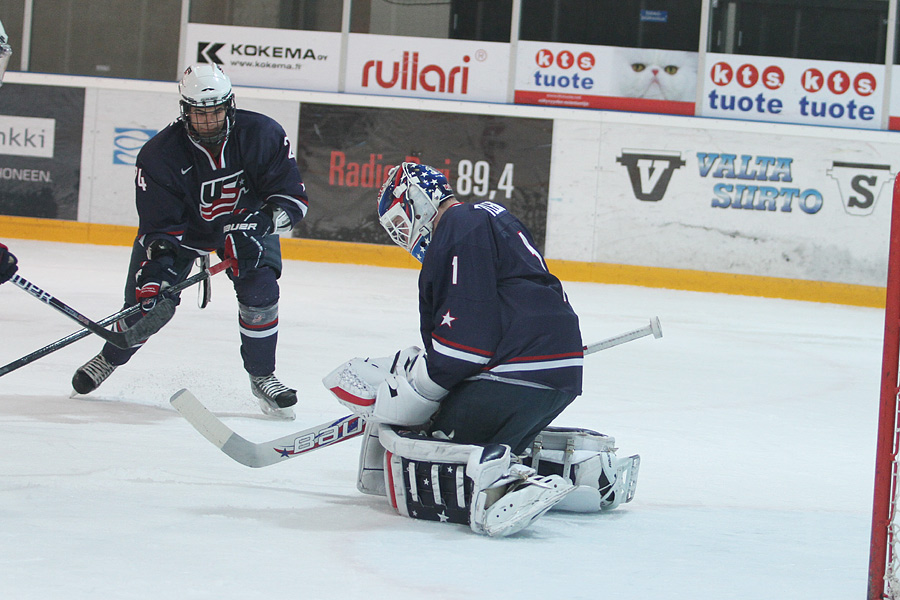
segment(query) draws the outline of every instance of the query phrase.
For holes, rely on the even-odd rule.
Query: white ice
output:
[[[321,377],[352,356],[380,356],[419,342],[415,270],[287,261],[283,274],[277,375],[301,393],[296,422],[265,420],[252,399],[239,356],[235,298],[224,274],[215,277],[212,305],[199,311],[192,287],[172,322],[91,396],[70,398],[72,372],[102,347],[96,336],[90,337],[0,378],[0,597],[16,600],[336,598],[453,599],[495,598],[817,600],[863,598],[866,590],[883,320],[879,309],[609,285],[566,282],[571,302],[580,315],[585,344],[643,326],[658,315],[665,336],[638,340],[586,357],[585,392],[555,423],[598,430],[616,438],[620,455],[641,454],[642,463],[635,501],[607,514],[577,515],[552,512],[518,535],[497,540],[479,536],[463,526],[412,520],[394,514],[383,498],[362,495],[355,490],[358,438],[256,471],[237,464],[200,436],[169,404],[170,395],[186,387],[238,432],[255,442],[269,440],[347,413],[320,384]],[[129,249],[4,239],[19,258],[21,275],[95,320],[119,310]],[[75,323],[11,285],[0,286],[0,364],[6,364],[78,329]]]

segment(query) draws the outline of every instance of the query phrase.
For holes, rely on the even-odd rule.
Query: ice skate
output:
[[[252,393],[258,398],[260,406],[264,414],[286,420],[292,420],[296,417],[292,408],[297,402],[296,390],[285,387],[273,374],[265,376],[250,376]]]
[[[72,380],[72,384],[74,391],[78,394],[87,394],[98,388],[112,373],[119,366],[109,363],[101,352],[76,370]]]

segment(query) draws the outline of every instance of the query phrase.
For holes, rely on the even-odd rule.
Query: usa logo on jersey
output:
[[[243,170],[236,173],[214,180],[204,182],[201,187],[200,210],[201,217],[207,221],[211,221],[224,214],[231,214],[237,205],[244,190]]]

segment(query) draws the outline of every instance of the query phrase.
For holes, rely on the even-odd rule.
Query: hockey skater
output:
[[[559,280],[550,273],[528,229],[504,207],[491,201],[464,205],[455,198],[445,175],[432,167],[408,162],[392,169],[378,197],[378,219],[394,241],[423,263],[419,278],[420,327],[424,349],[411,347],[384,358],[349,360],[322,380],[340,402],[368,421],[360,457],[358,488],[365,493],[384,494],[401,514],[417,518],[468,524],[475,532],[505,537],[522,529],[553,507],[593,512],[630,500],[636,481],[638,458],[616,459],[612,439],[589,430],[550,428],[549,424],[581,393],[583,350],[578,317],[570,305]]]
[[[9,251],[7,246],[1,243],[0,244],[0,285],[11,279],[18,269],[16,257]]]
[[[236,265],[228,271],[238,301],[242,364],[249,375],[250,388],[265,414],[293,420],[296,391],[282,384],[274,375],[278,324],[279,277],[282,267],[279,233],[290,231],[307,213],[308,199],[291,145],[282,127],[268,116],[236,108],[231,81],[217,64],[196,64],[187,68],[179,84],[181,116],[145,144],[137,156],[135,184],[139,229],[133,248],[125,288],[125,307],[140,303],[142,311],[121,325],[129,326],[153,307],[165,288],[186,279],[196,258],[215,252],[221,257],[235,259]],[[124,350],[107,342],[100,353],[75,371],[71,385],[78,394],[90,393],[133,356],[141,345]]]
[[[0,243],[0,284],[4,283],[13,277],[17,270],[17,258],[8,249],[6,245]],[[0,85],[2,85],[2,81],[10,58],[12,54],[12,49],[8,42],[8,38],[2,23],[0,21]]]

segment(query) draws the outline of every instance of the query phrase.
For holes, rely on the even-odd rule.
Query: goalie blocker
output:
[[[634,497],[640,457],[616,458],[613,438],[585,429],[549,428],[541,433],[523,457],[516,457],[506,445],[465,445],[428,438],[384,424],[370,424],[361,447],[357,487],[363,493],[386,496],[393,507],[402,515],[413,518],[469,525],[474,532],[491,536],[508,536],[522,530],[551,509],[579,512],[593,512],[612,509]]]

